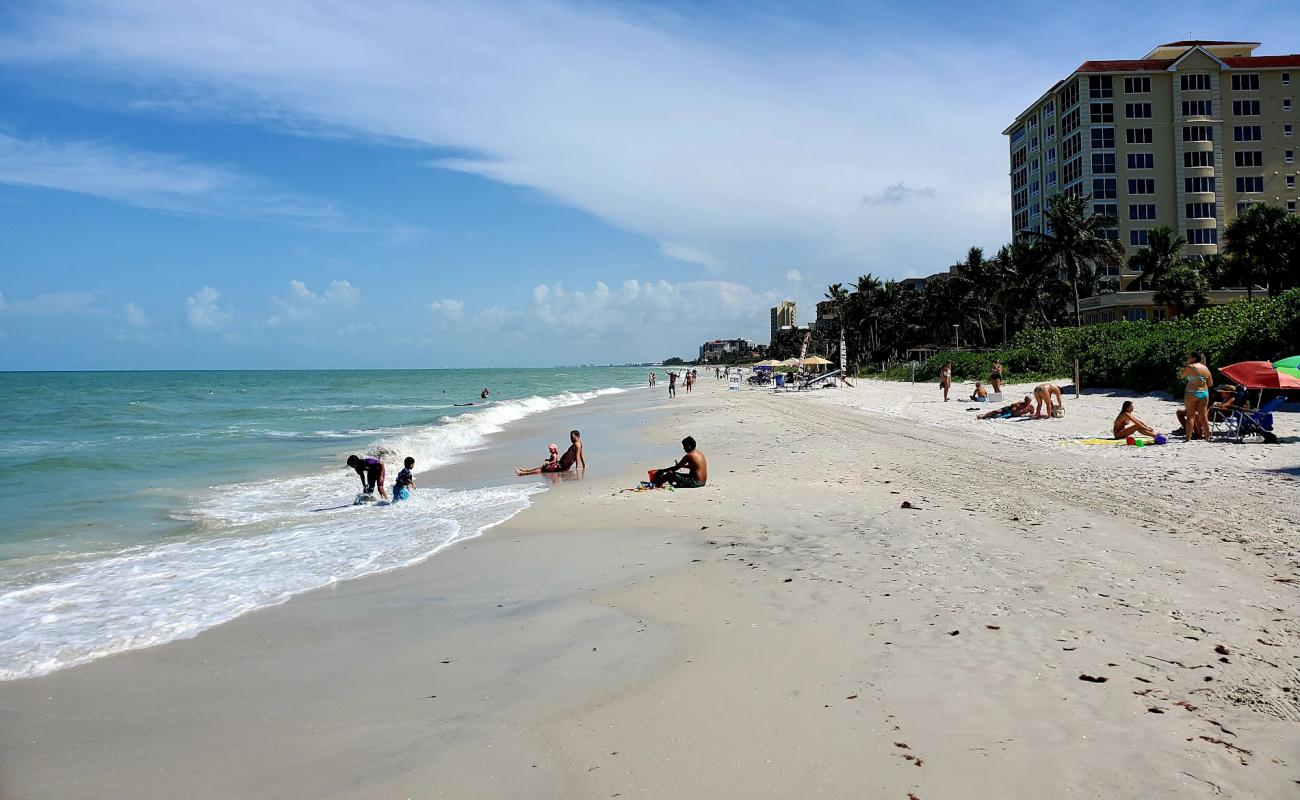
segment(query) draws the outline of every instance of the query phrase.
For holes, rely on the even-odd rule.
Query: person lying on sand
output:
[[[518,467],[515,472],[517,476],[531,475],[542,473],[560,473],[567,472],[576,464],[581,468],[585,468],[585,456],[583,452],[580,432],[573,429],[570,433],[571,444],[562,457],[556,458],[558,447],[554,444],[549,445],[549,458],[540,467],[530,468]]]
[[[652,477],[652,482],[657,488],[667,484],[677,488],[699,488],[706,485],[708,474],[706,457],[696,449],[696,441],[689,436],[681,440],[685,454],[676,464],[668,468],[657,470]]]
[[[987,402],[988,398],[988,391],[984,389],[981,382],[977,381],[974,385],[974,389],[970,399],[976,402]]]
[[[1062,391],[1054,384],[1047,383],[1037,386],[1034,390],[1035,406],[1034,417],[1041,417],[1054,416],[1057,410],[1063,413],[1064,408]],[[1042,413],[1045,405],[1047,413]]]
[[[1029,396],[1025,396],[1022,401],[993,410],[979,416],[978,419],[985,419],[1019,417],[1026,417],[1030,415],[1033,407],[1033,402]]]
[[[1131,401],[1125,401],[1122,405],[1121,411],[1113,423],[1113,439],[1124,439],[1137,433],[1147,436],[1154,436],[1156,431],[1133,415],[1134,405]]]

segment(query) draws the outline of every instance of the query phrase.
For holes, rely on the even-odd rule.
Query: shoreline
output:
[[[707,378],[673,404],[652,395],[627,429],[619,465],[601,455],[601,476],[541,493],[527,512],[420,565],[311,593],[180,642],[56,673],[17,697],[2,683],[5,763],[2,789],[52,787],[38,778],[40,760],[69,749],[101,758],[60,777],[60,796],[112,776],[137,796],[301,793],[309,777],[323,796],[536,797],[875,796],[1136,797],[1291,796],[1300,763],[1300,634],[1287,619],[1296,599],[1294,531],[1281,489],[1296,486],[1284,463],[1255,511],[1275,518],[1241,530],[1242,511],[1214,505],[1250,490],[1261,465],[1230,459],[1216,448],[1070,449],[1047,438],[1087,424],[1112,398],[1067,402],[1067,418],[1002,430],[1037,441],[970,433],[959,409],[938,426],[877,410],[881,387],[797,395],[727,391]],[[711,484],[697,491],[619,493],[666,457],[687,432],[710,458]],[[471,660],[475,679],[433,714],[418,714],[414,687]],[[293,747],[243,763],[246,783],[231,785],[221,766],[247,747],[278,748],[287,736]],[[117,766],[90,722],[108,713],[101,731],[131,728]],[[1189,531],[1175,512],[1202,495],[1213,513]],[[200,739],[223,734],[246,737],[243,747],[206,755]],[[182,741],[153,715],[206,719]],[[1220,456],[1215,487],[1183,482]],[[1153,495],[1137,510],[1118,501],[1144,482]],[[243,722],[235,711],[270,703],[264,724]],[[189,773],[140,770],[186,758]],[[457,642],[451,665],[436,641]],[[920,393],[901,398],[927,412]],[[127,695],[98,698],[105,685]]]

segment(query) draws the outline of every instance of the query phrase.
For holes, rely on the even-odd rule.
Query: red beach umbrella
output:
[[[1250,389],[1300,389],[1300,380],[1284,372],[1280,372],[1272,363],[1264,361],[1246,361],[1219,368],[1219,372],[1226,376],[1235,383]]]

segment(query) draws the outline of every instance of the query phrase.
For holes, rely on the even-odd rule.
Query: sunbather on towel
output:
[[[1124,439],[1137,433],[1147,436],[1154,436],[1156,431],[1133,415],[1134,405],[1132,401],[1125,401],[1113,424],[1113,436],[1117,439]]]
[[[1031,415],[1034,404],[1033,400],[1029,396],[1025,396],[1022,401],[993,410],[979,416],[978,419],[1010,418],[1015,417],[1026,417]]]

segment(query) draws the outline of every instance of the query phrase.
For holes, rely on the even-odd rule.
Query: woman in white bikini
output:
[[[940,385],[942,389],[944,402],[949,402],[949,393],[952,381],[952,362],[947,362],[940,372],[940,376],[941,380]]]

